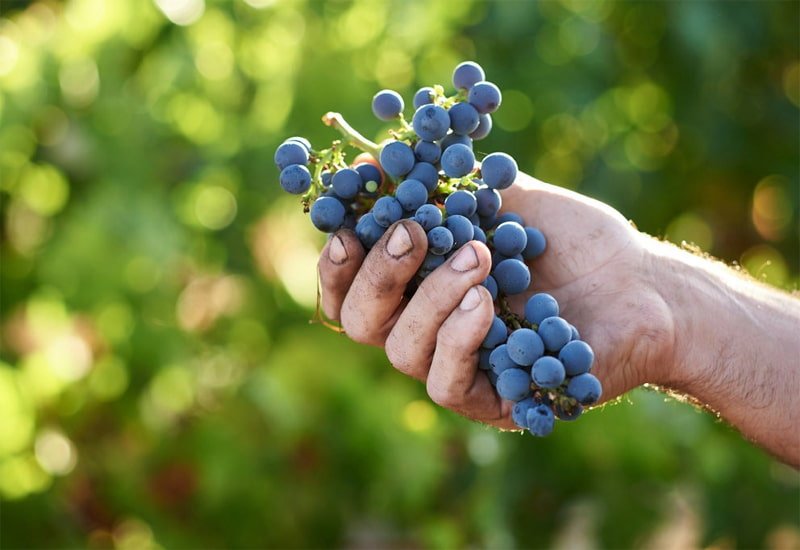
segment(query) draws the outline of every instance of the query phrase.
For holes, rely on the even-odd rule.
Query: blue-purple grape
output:
[[[338,230],[344,225],[346,213],[345,207],[336,198],[328,196],[320,196],[312,205],[310,211],[310,217],[313,225],[322,232],[333,232]]]
[[[332,182],[332,187],[336,195],[344,199],[353,199],[363,189],[363,181],[361,175],[357,170],[350,168],[344,168],[339,170],[333,175]]]
[[[502,199],[500,194],[497,190],[486,187],[482,187],[474,192],[477,203],[477,213],[482,217],[493,216],[497,214],[502,204]]]
[[[553,389],[557,388],[565,381],[565,370],[563,365],[557,358],[550,356],[542,356],[533,363],[531,374],[533,380],[540,388]]]
[[[522,252],[527,244],[527,238],[524,228],[519,224],[515,222],[505,222],[499,225],[495,231],[493,242],[496,251],[508,257],[513,257]]]
[[[418,208],[414,215],[414,220],[421,225],[423,229],[427,232],[436,227],[441,226],[443,218],[441,210],[436,206],[432,204],[424,204]]]
[[[507,344],[499,344],[491,352],[489,360],[491,368],[498,376],[505,370],[513,368],[519,368],[519,366],[512,360],[508,354]]]
[[[498,296],[498,287],[496,282],[493,276],[490,275],[483,281],[482,285],[489,291],[493,301],[496,301]]]
[[[446,110],[438,105],[429,104],[420,106],[416,111],[412,119],[412,126],[414,130],[421,139],[427,141],[434,141],[444,138],[447,134],[450,124],[450,118]]]
[[[417,162],[412,169],[406,176],[407,179],[416,179],[424,184],[429,193],[431,193],[437,188],[439,181],[439,172],[433,164],[426,162]]]
[[[450,119],[450,127],[455,134],[468,135],[476,130],[479,124],[479,114],[471,104],[467,103],[457,103],[452,106],[448,112]]]
[[[391,176],[395,178],[399,178],[411,171],[416,161],[415,155],[410,146],[403,142],[399,141],[395,141],[389,143],[382,148],[380,155],[380,163],[384,171]]]
[[[481,114],[490,114],[497,110],[502,101],[502,95],[499,89],[494,83],[486,81],[481,81],[474,84],[469,91],[468,98],[469,103]]]
[[[453,235],[450,230],[443,226],[439,226],[431,229],[427,234],[429,251],[433,254],[440,255],[446,254],[452,250],[454,242]]]
[[[509,155],[505,153],[496,152],[488,155],[484,158],[481,164],[481,173],[482,179],[487,186],[491,188],[501,190],[510,187],[514,182],[518,173],[518,169],[516,161]]]
[[[417,91],[413,97],[412,103],[415,110],[424,105],[433,103],[432,94],[433,96],[434,90],[432,87],[422,87]]]
[[[380,225],[387,228],[392,224],[401,219],[403,215],[403,209],[400,203],[396,198],[389,196],[382,196],[377,200],[372,209],[372,213],[376,222]]]
[[[468,136],[474,140],[481,140],[488,136],[491,132],[493,125],[492,117],[488,114],[480,114],[478,127]]]
[[[474,62],[470,61],[466,61],[459,64],[454,70],[452,79],[455,88],[468,90],[474,86],[477,82],[485,81],[485,73],[481,66]]]
[[[305,165],[295,164],[284,167],[280,174],[279,179],[281,187],[287,192],[293,194],[301,194],[305,193],[310,189],[312,180],[310,172]]]
[[[553,352],[557,352],[571,340],[572,333],[569,324],[561,317],[552,316],[544,319],[539,323],[538,332],[547,350]]]
[[[472,192],[462,189],[454,192],[447,196],[444,203],[446,212],[448,216],[456,215],[460,215],[468,218],[476,213],[477,205],[477,201],[475,196]]]
[[[594,353],[592,349],[586,342],[579,340],[570,340],[559,352],[559,360],[563,363],[567,376],[574,376],[586,373],[591,370],[594,360]]]
[[[559,307],[558,303],[554,297],[547,293],[536,293],[527,300],[525,307],[525,319],[532,324],[539,325],[545,318],[552,317],[557,317],[559,314]]]
[[[530,272],[528,268],[522,261],[515,259],[507,259],[498,263],[492,274],[497,281],[500,292],[508,296],[518,294],[524,292],[529,287],[531,280]]]
[[[395,196],[406,212],[414,212],[424,204],[426,203],[428,196],[428,191],[422,182],[412,179],[407,179],[400,183],[395,192]]]
[[[463,216],[457,215],[449,216],[445,219],[445,226],[452,232],[454,239],[454,249],[457,249],[473,239],[474,233],[474,226],[470,220]]]
[[[355,232],[363,246],[368,249],[372,248],[383,235],[387,229],[376,222],[372,213],[366,213],[358,221],[355,228]]]
[[[566,395],[574,398],[583,405],[590,405],[596,403],[600,398],[602,394],[602,386],[599,380],[593,375],[589,373],[585,373],[576,376],[570,379],[566,389]]]
[[[443,151],[441,159],[441,166],[446,175],[453,178],[459,178],[467,175],[474,169],[475,159],[474,154],[471,148],[463,144],[458,143],[451,146]]]
[[[482,343],[481,347],[489,349],[493,349],[505,341],[507,336],[507,329],[503,320],[496,316],[495,316],[489,329]]]
[[[283,170],[287,167],[293,165],[307,165],[309,161],[309,150],[301,142],[287,140],[280,145],[276,150],[274,156],[274,161],[279,170]]]
[[[544,354],[544,345],[538,334],[533,330],[526,328],[520,328],[513,331],[509,336],[507,342],[507,351],[510,358],[517,364],[521,366],[530,366]]]
[[[425,162],[433,164],[437,163],[440,159],[441,153],[441,149],[439,144],[434,142],[421,140],[415,145],[414,152],[417,160],[421,162]]]
[[[525,231],[527,238],[527,243],[525,249],[521,252],[525,260],[532,260],[541,255],[546,250],[546,239],[540,230],[534,227],[525,227]]]
[[[381,120],[388,121],[399,117],[404,108],[404,103],[400,94],[392,90],[382,90],[375,94],[372,101],[372,110],[376,117]]]
[[[496,386],[498,394],[504,399],[518,401],[527,397],[531,394],[531,378],[527,371],[517,368],[512,368],[505,370],[499,374]]]
[[[547,436],[553,431],[555,420],[553,412],[547,405],[542,404],[528,409],[526,421],[528,429],[532,435],[543,437]]]

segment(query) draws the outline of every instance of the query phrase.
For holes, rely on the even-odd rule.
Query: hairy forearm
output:
[[[795,467],[800,466],[800,301],[792,295],[766,286],[717,262],[686,252],[666,243],[652,241],[648,247],[653,280],[671,310],[674,324],[674,344],[658,380],[659,384],[690,396],[717,413],[741,431],[743,435]]]

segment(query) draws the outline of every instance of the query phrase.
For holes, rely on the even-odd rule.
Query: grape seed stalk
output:
[[[503,202],[500,191],[513,185],[518,171],[516,160],[503,152],[493,152],[476,163],[472,142],[485,138],[492,130],[492,115],[503,101],[500,89],[486,79],[484,71],[476,62],[459,63],[453,74],[454,95],[447,96],[442,85],[420,88],[413,97],[414,114],[410,123],[403,116],[404,100],[396,91],[382,90],[372,98],[372,111],[379,120],[398,122],[386,141],[376,144],[351,127],[339,113],[324,114],[323,123],[339,131],[342,137],[325,149],[315,150],[306,138],[290,137],[277,148],[274,159],[280,174],[280,184],[285,191],[299,196],[316,229],[330,234],[343,228],[354,230],[364,248],[371,249],[392,224],[402,219],[413,219],[428,233],[428,253],[406,292],[413,294],[421,282],[467,242],[474,240],[484,243],[492,253],[492,271],[483,283],[494,299],[496,315],[481,345],[478,364],[502,398],[513,401],[512,418],[516,425],[537,436],[546,436],[554,429],[555,419],[570,421],[580,417],[585,407],[599,401],[603,387],[591,373],[595,355],[574,326],[560,316],[557,300],[545,292],[529,297],[522,318],[509,309],[506,297],[526,292],[532,283],[528,264],[546,252],[546,238],[538,228],[529,226],[515,213],[498,214]],[[350,166],[345,160],[348,146],[369,154],[375,160]]]

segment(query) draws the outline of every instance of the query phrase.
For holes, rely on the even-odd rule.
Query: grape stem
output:
[[[350,144],[372,155],[375,159],[379,159],[380,147],[375,143],[365,137],[351,126],[340,113],[333,112],[329,112],[322,116],[322,121],[325,125],[333,128],[339,131],[346,139]]]

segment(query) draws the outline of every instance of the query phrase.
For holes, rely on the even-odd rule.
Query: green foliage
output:
[[[625,2],[565,0],[548,2],[231,0],[4,2],[0,24],[0,146],[2,346],[0,352],[0,451],[1,543],[7,547],[463,547],[725,545],[752,547],[797,545],[800,479],[707,414],[644,389],[560,429],[546,440],[494,432],[432,405],[419,384],[392,371],[381,351],[358,346],[318,325],[309,325],[316,298],[315,255],[325,237],[315,233],[293,199],[281,196],[271,154],[282,138],[299,133],[322,145],[335,137],[318,119],[333,108],[378,140],[385,128],[370,115],[369,100],[378,88],[395,88],[409,99],[418,86],[448,82],[457,61],[475,58],[505,92],[484,152],[507,151],[531,174],[609,202],[649,233],[690,242],[778,286],[796,289],[798,278],[798,114],[800,83],[796,3]]]

